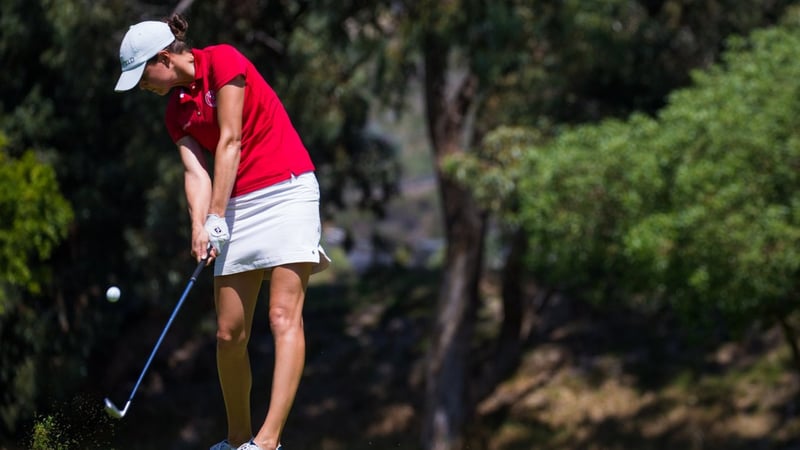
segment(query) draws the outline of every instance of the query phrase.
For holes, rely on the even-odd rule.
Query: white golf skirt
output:
[[[329,267],[330,261],[320,244],[321,226],[319,210],[319,186],[314,172],[308,172],[271,186],[230,199],[225,216],[230,233],[230,242],[216,259],[214,272],[215,276],[226,275],[261,269],[269,269],[285,264],[307,262],[315,263],[311,273],[319,272]],[[271,270],[266,270],[265,280],[271,275]]]

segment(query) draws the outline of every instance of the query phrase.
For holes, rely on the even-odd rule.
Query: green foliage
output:
[[[519,192],[517,187],[524,177],[528,175],[526,167],[522,163],[528,149],[546,141],[538,131],[522,128],[500,127],[485,139],[482,146],[474,152],[449,155],[445,157],[442,163],[442,170],[455,181],[470,186],[477,200],[483,205],[510,222],[516,222],[515,214],[519,204]]]
[[[493,78],[481,118],[491,124],[536,125],[538,129],[553,123],[597,121],[610,116],[625,117],[633,111],[652,113],[664,106],[666,97],[672,90],[689,85],[689,70],[705,67],[717,60],[726,37],[735,34],[744,34],[756,27],[771,24],[793,0],[762,2],[713,0],[698,2],[670,0],[656,2],[636,0],[568,0],[570,1],[501,2],[514,5],[513,15],[523,21],[507,45],[493,52],[498,55],[507,52],[516,55],[515,64],[508,65]],[[486,24],[488,15],[475,17],[476,22]]]
[[[531,254],[536,271],[542,274],[543,280],[563,289],[572,289],[591,284],[600,294],[622,283],[634,288],[639,279],[632,274],[623,250],[624,231],[650,210],[659,207],[659,194],[664,182],[657,175],[659,166],[655,155],[630,143],[645,141],[655,125],[649,118],[637,115],[627,123],[615,120],[606,121],[600,126],[580,127],[557,138],[550,144],[526,154],[525,170],[528,175],[520,183],[523,220],[531,235]]]
[[[27,152],[18,159],[10,158],[3,149],[3,138],[0,134],[0,213],[4,221],[0,233],[0,278],[0,317],[12,304],[11,292],[18,289],[33,294],[41,294],[42,288],[48,281],[47,272],[35,269],[40,263],[48,258],[56,245],[66,236],[67,228],[72,219],[72,209],[60,193],[53,168],[38,161],[32,150]]]
[[[71,443],[67,442],[63,442],[54,419],[51,415],[36,421],[34,425],[31,449],[36,450],[65,450],[70,448]]]
[[[285,37],[286,53],[291,56],[291,67],[274,79],[276,88],[286,102],[300,133],[312,154],[323,191],[323,211],[327,216],[351,207],[360,208],[383,216],[386,201],[396,194],[400,176],[397,146],[385,137],[367,129],[370,116],[371,97],[370,86],[374,71],[372,57],[384,43],[379,19],[386,5],[355,2],[349,4],[321,1],[303,15],[302,24]],[[354,196],[357,201],[347,201]]]
[[[522,216],[532,242],[531,266],[546,282],[608,299],[610,294],[643,294],[650,298],[666,298],[690,313],[719,311],[748,321],[797,308],[796,284],[800,269],[800,185],[800,138],[793,123],[800,112],[800,65],[794,55],[800,41],[800,27],[786,26],[753,33],[749,39],[732,39],[722,62],[708,71],[694,73],[694,85],[671,96],[667,107],[654,120],[637,114],[625,121],[614,120],[568,130],[546,145],[529,147],[524,170],[530,174],[519,184],[523,195]]]
[[[46,321],[35,312],[35,304],[25,299],[42,296],[54,280],[47,263],[56,245],[66,236],[68,226],[73,218],[71,207],[60,193],[53,168],[40,162],[31,149],[18,158],[11,158],[5,151],[5,138],[0,133],[0,214],[3,218],[3,225],[0,229],[0,307],[0,336],[4,345],[0,349],[0,419],[5,426],[12,429],[17,420],[30,414],[33,400],[37,395],[36,377],[37,373],[36,350],[43,348],[45,340],[41,340]]]
[[[114,433],[114,420],[107,416],[102,409],[97,407],[97,399],[92,399],[90,403],[84,398],[77,397],[46,414],[37,414],[33,421],[32,429],[29,438],[29,449],[34,450],[67,450],[84,448],[99,449],[114,449],[111,443]]]

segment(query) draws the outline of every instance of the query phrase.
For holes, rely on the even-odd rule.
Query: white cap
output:
[[[122,73],[115,87],[115,91],[128,91],[137,85],[144,71],[146,62],[174,41],[175,37],[167,23],[158,21],[144,21],[130,27],[123,39],[120,48],[120,58]]]

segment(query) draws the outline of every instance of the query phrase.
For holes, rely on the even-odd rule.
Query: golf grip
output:
[[[207,257],[204,259],[200,260],[200,261],[191,276],[190,279],[191,282],[195,282],[205,266],[206,266],[207,262]]]

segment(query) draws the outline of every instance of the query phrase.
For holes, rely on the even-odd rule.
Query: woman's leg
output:
[[[226,410],[228,425],[228,440],[233,445],[239,445],[248,441],[252,436],[250,401],[250,391],[252,383],[251,369],[247,347],[250,335],[255,307],[260,287],[263,281],[264,271],[257,270],[230,275],[215,277],[215,292],[217,315],[217,361],[218,373]]]
[[[254,439],[256,444],[264,450],[272,450],[277,447],[285,423],[294,400],[303,370],[305,361],[305,340],[302,314],[306,288],[312,267],[312,263],[300,263],[275,267],[272,272],[270,282],[269,321],[275,343],[275,360],[270,405],[265,421]]]

